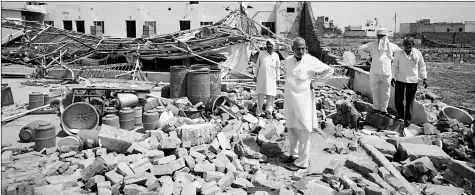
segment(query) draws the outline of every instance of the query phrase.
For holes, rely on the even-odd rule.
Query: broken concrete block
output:
[[[216,171],[219,172],[224,173],[225,169],[225,165],[221,160],[217,159],[213,159],[212,161],[216,166]]]
[[[137,195],[141,192],[147,192],[147,189],[144,187],[140,186],[136,184],[125,185],[123,192],[124,190],[124,195]]]
[[[86,190],[88,190],[96,186],[97,184],[98,183],[103,182],[105,181],[105,177],[100,175],[95,175],[95,176],[88,180],[84,187],[85,187]]]
[[[308,182],[305,187],[306,188],[304,191],[304,195],[318,194],[321,195],[333,195],[335,191],[331,188],[327,186],[318,183],[312,182]]]
[[[443,175],[445,179],[451,183],[452,184],[458,187],[464,188],[466,192],[470,192],[475,195],[475,169],[468,165],[467,162],[455,160],[453,160],[449,165]]]
[[[421,176],[425,173],[429,171],[431,171],[431,173],[435,175],[437,171],[435,167],[431,161],[427,156],[420,158],[410,162],[411,163],[406,164],[402,166],[402,171],[401,171],[404,176],[409,177],[413,176],[417,178]]]
[[[148,162],[138,167],[133,169],[134,173],[142,173],[150,169],[151,169],[152,165],[153,167],[152,163]]]
[[[107,154],[107,149],[105,148],[98,148],[96,151],[96,156],[101,156]]]
[[[166,156],[162,158],[155,159],[154,161],[154,165],[158,165],[167,164],[175,160],[176,160],[176,156],[174,155],[168,155],[170,156]]]
[[[366,195],[365,192],[365,190],[364,189],[359,187],[354,187],[356,188],[352,188],[353,192],[354,195]]]
[[[228,157],[224,152],[226,150],[223,150],[223,151],[219,153],[216,155],[216,159],[220,160],[224,165],[228,163],[231,163],[230,159]]]
[[[218,182],[225,174],[221,172],[213,171],[206,171],[208,172],[204,172],[203,176],[206,182],[214,181]]]
[[[98,190],[100,188],[104,188],[111,189],[111,182],[109,181],[102,181],[104,182],[99,182],[98,181],[97,186]]]
[[[185,125],[178,128],[177,129],[178,136],[183,142],[187,141],[191,142],[191,146],[198,146],[204,144],[209,144],[216,137],[216,133],[220,131],[220,129],[216,124],[206,123],[204,124],[199,124]]]
[[[345,163],[345,165],[349,168],[355,169],[364,175],[368,175],[370,173],[376,173],[378,172],[377,165],[373,162],[368,162],[364,161],[362,162],[360,161],[356,161],[351,159],[347,159]]]
[[[141,159],[137,161],[136,161],[129,165],[130,168],[133,169],[134,169],[140,166],[149,162],[149,159],[148,158],[145,158]]]
[[[193,157],[189,156],[186,156],[184,157],[186,166],[190,168],[192,170],[193,170],[196,164],[195,163],[195,159],[194,161]]]
[[[192,147],[191,147],[189,151],[190,151],[190,156],[191,154],[192,151],[197,152],[203,154],[207,153],[209,150],[209,146],[211,145],[207,144],[202,144],[204,145],[200,145]]]
[[[214,164],[204,164],[201,163],[197,164],[194,168],[194,172],[201,173],[203,173],[209,171],[216,171],[216,165]]]
[[[424,194],[431,195],[460,195],[464,194],[464,189],[462,188],[454,187],[450,186],[434,185],[428,185],[424,190]]]
[[[229,141],[226,137],[223,132],[219,132],[217,135],[217,138],[222,149],[224,150],[231,149]]]
[[[125,162],[121,162],[117,165],[117,169],[118,173],[126,177],[129,176],[134,175],[134,173],[130,168]]]
[[[370,186],[366,186],[365,189],[365,191],[366,195],[389,195],[385,189],[381,188],[374,187]]]
[[[389,143],[385,140],[377,136],[369,136],[363,135],[361,139],[360,140],[362,143],[369,144],[373,145],[376,149],[378,149],[381,153],[386,154],[393,156],[396,152],[396,148],[393,144]]]
[[[178,148],[177,150],[176,148],[175,154],[177,158],[185,158],[183,157],[188,156],[188,152],[186,148]]]
[[[233,188],[240,188],[247,189],[249,187],[254,187],[254,186],[250,181],[246,179],[241,177],[237,177],[233,182],[231,185]]]
[[[77,178],[73,176],[65,176],[57,175],[55,176],[49,176],[45,178],[48,183],[51,184],[58,184],[70,182],[77,182]]]
[[[342,163],[337,160],[331,160],[329,164],[327,165],[323,171],[323,174],[330,174],[334,175],[339,176],[341,167],[342,165]]]
[[[439,129],[438,131],[437,128],[435,126],[428,123],[424,123],[423,126],[423,131],[424,135],[436,135],[440,133]]]
[[[347,176],[343,176],[341,177],[340,178],[340,182],[344,187],[344,189],[349,189],[356,188],[357,186],[357,184],[348,177]]]
[[[218,182],[218,186],[222,188],[220,189],[224,189],[223,190],[229,187],[233,182],[235,178],[233,173],[229,172],[221,178]]]
[[[190,156],[194,157],[196,159],[205,159],[206,157],[207,156],[203,154],[195,151],[191,151],[190,149]]]
[[[93,177],[96,174],[100,172],[106,168],[104,159],[100,157],[97,157],[93,162],[93,163],[82,170],[81,176],[84,181],[86,181]]]
[[[381,130],[389,130],[393,126],[394,120],[394,119],[379,113],[369,110],[367,113],[365,120],[368,124],[370,124],[375,127],[376,127]]]
[[[189,183],[186,183],[182,185],[183,189],[181,192],[181,195],[187,195],[191,194],[193,195],[197,193],[197,189],[196,188],[193,184]]]
[[[399,148],[397,149],[400,149],[401,156],[400,160],[404,160],[409,158],[411,160],[415,160],[422,157],[427,156],[432,162],[435,166],[437,168],[444,168],[449,164],[451,157],[444,152],[441,148],[433,145],[417,144],[405,143],[401,143]]]
[[[233,159],[232,163],[236,168],[238,171],[244,171],[244,169],[242,165],[240,160],[238,159]]]
[[[160,141],[158,148],[161,149],[176,149],[181,147],[179,146],[183,143],[182,142],[179,138],[173,137],[169,137]]]
[[[261,185],[265,185],[267,181],[267,175],[261,170],[259,170],[253,175],[252,180],[251,182],[256,183]]]
[[[122,183],[123,179],[123,176],[119,174],[113,170],[110,171],[105,174],[105,176],[106,180],[111,182],[112,185],[118,184]]]
[[[209,151],[214,152],[212,153],[217,153],[221,150],[220,148],[220,144],[217,138],[214,138],[212,142],[210,144]]]
[[[392,186],[395,190],[401,193],[406,193],[408,192],[406,188],[404,186],[401,181],[400,181],[394,177],[390,177],[386,180],[388,184]]]
[[[204,195],[208,195],[215,194],[221,191],[221,187],[220,189],[217,185],[213,185],[215,186],[212,186],[201,191],[202,194]]]
[[[369,173],[368,176],[369,180],[379,185],[385,189],[389,190],[390,191],[394,191],[395,189],[387,183],[376,173]]]
[[[385,168],[383,167],[379,167],[378,170],[379,170],[378,172],[380,177],[384,180],[387,180],[390,176],[391,178],[391,175],[389,171]]]
[[[139,173],[129,176],[128,176],[124,178],[124,183],[125,185],[130,184],[140,184],[140,185],[145,183],[147,179],[147,173],[145,173],[141,172],[143,173]]]

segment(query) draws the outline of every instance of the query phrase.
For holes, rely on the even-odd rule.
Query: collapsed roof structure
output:
[[[122,70],[141,70],[141,60],[163,59],[176,60],[197,57],[214,64],[219,64],[225,75],[230,71],[246,75],[247,61],[238,66],[230,67],[230,63],[221,64],[206,57],[228,51],[228,55],[223,58],[228,60],[232,54],[230,47],[243,44],[247,50],[257,49],[264,47],[266,41],[269,37],[260,35],[256,24],[267,30],[269,30],[247,16],[241,4],[234,11],[214,25],[200,28],[153,36],[148,38],[119,38],[94,36],[57,28],[52,26],[45,26],[38,23],[34,24],[10,20],[2,18],[2,26],[25,32],[18,51],[2,51],[2,59],[20,63],[32,63],[44,71],[54,66],[61,66],[65,68],[76,66],[83,66],[83,69],[94,67],[109,68],[106,61],[111,58],[123,57],[127,58],[127,63],[120,66],[128,68]],[[280,46],[280,50],[291,51],[290,47],[285,40],[274,35],[275,42]],[[2,46],[7,46],[10,40],[2,41]]]

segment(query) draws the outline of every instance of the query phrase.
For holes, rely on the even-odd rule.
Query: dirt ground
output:
[[[436,95],[440,97],[442,102],[446,103],[453,106],[462,106],[470,108],[475,110],[475,64],[457,63],[427,62],[428,80],[429,88],[427,89],[432,89]]]
[[[57,134],[59,133],[58,137],[56,139],[57,143],[64,135],[64,131],[60,133],[61,130],[60,126],[60,121],[59,117],[55,114],[43,114],[39,115],[28,115],[12,121],[8,123],[1,125],[1,144],[12,144],[12,146],[24,146],[29,147],[34,145],[34,142],[28,143],[21,143],[18,134],[19,136],[20,129],[27,124],[36,120],[43,120],[51,123],[55,125],[56,130]],[[31,86],[21,85],[21,82],[27,81],[25,79],[7,79],[3,78],[1,83],[7,83],[11,88],[14,99],[15,105],[7,106],[2,108],[2,120],[6,116],[10,116],[16,113],[27,110],[26,108],[16,109],[18,106],[29,102],[29,94],[32,92],[38,92],[45,93],[50,91],[48,87]]]

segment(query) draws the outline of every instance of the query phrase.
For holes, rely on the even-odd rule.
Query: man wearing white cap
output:
[[[365,52],[370,54],[371,58],[372,58],[370,72],[370,87],[372,92],[373,108],[375,111],[380,112],[388,116],[387,109],[389,101],[390,93],[390,84],[392,76],[391,69],[391,63],[393,59],[394,53],[401,49],[395,44],[390,43],[388,37],[387,38],[388,33],[385,28],[380,28],[377,32],[377,36],[378,40],[369,43],[361,46],[357,49],[360,55],[364,55]]]
[[[272,39],[268,39],[266,43],[266,50],[260,52],[257,61],[255,65],[255,70],[256,76],[255,78],[257,82],[256,90],[258,94],[258,99],[256,111],[256,116],[262,116],[265,114],[262,109],[264,102],[264,96],[267,100],[266,107],[266,113],[268,118],[272,116],[274,102],[276,94],[277,86],[276,82],[279,77],[280,71],[279,64],[280,66],[280,60],[278,54],[272,50],[274,50],[274,42]]]

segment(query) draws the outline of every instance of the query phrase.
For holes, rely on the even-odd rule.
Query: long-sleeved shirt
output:
[[[404,50],[400,50],[396,52],[392,67],[393,78],[399,81],[407,83],[417,83],[419,79],[419,75],[423,78],[427,78],[426,64],[425,64],[422,53],[418,49],[413,48],[410,54],[408,56]]]
[[[393,56],[396,51],[400,50],[400,49],[396,44],[390,43],[389,44],[389,51],[390,55],[386,57],[381,58],[380,52],[378,49],[379,45],[377,40],[372,42],[371,42],[361,46],[358,48],[358,52],[360,55],[364,55],[364,51],[365,52],[369,53],[372,59],[370,71],[370,74],[374,74],[391,75],[391,61],[393,60]]]

